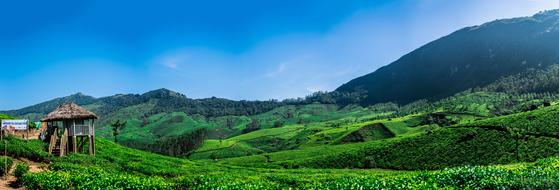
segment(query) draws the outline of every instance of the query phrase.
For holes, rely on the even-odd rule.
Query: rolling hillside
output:
[[[12,158],[24,158],[48,165],[48,171],[27,173],[21,177],[23,184],[30,189],[121,189],[278,189],[289,188],[302,189],[315,188],[320,189],[355,188],[378,189],[418,188],[435,189],[449,188],[456,189],[529,188],[544,189],[554,187],[559,178],[556,158],[539,159],[557,154],[556,140],[540,137],[520,138],[512,137],[497,126],[508,128],[523,128],[540,124],[556,126],[555,116],[559,106],[553,106],[528,112],[465,123],[446,128],[407,134],[403,132],[399,137],[360,143],[315,146],[296,150],[288,150],[269,154],[220,160],[218,164],[206,161],[189,160],[164,156],[124,147],[102,138],[97,139],[97,156],[74,154],[61,158],[53,157],[44,151],[45,144],[34,139],[28,142],[12,137],[7,138],[7,154]],[[402,124],[414,125],[418,123],[414,116],[390,120],[379,121],[388,129],[394,128],[402,129]],[[424,171],[405,171],[374,169],[360,170],[331,168],[371,168],[369,167],[400,169],[435,168],[447,168],[442,170]],[[259,130],[230,140],[246,141],[259,135]],[[461,166],[471,165],[518,162],[531,161],[514,164],[494,166]],[[522,153],[522,160],[516,160],[515,150]],[[530,133],[536,131],[543,132],[545,127],[535,127]],[[522,138],[522,147],[514,146]],[[535,122],[527,124],[521,123],[527,119]],[[278,135],[284,134],[285,131],[274,131]],[[286,170],[280,168],[300,168],[296,170]],[[302,169],[302,167],[311,168],[324,168],[322,169]],[[286,131],[292,127],[285,127]]]
[[[556,128],[559,124],[557,117],[559,105],[555,105],[531,111],[510,115],[461,123],[456,125],[434,129],[396,138],[359,143],[330,146],[319,146],[246,157],[232,158],[218,161],[225,164],[279,168],[379,168],[405,170],[436,169],[465,165],[480,165],[503,164],[522,162],[532,162],[542,158],[559,155],[559,135]]]
[[[204,162],[192,161],[159,155],[123,147],[104,139],[97,139],[98,149],[98,155],[94,157],[86,155],[74,154],[62,158],[52,157],[43,150],[44,143],[34,140],[28,142],[12,137],[8,137],[9,145],[8,152],[10,160],[26,158],[48,166],[48,171],[26,171],[19,177],[23,185],[29,189],[311,189],[429,189],[469,189],[520,188],[549,189],[557,186],[559,177],[558,158],[541,159],[536,162],[497,166],[466,166],[434,171],[399,171],[374,169],[366,170],[334,169],[303,169],[293,170],[233,167]]]

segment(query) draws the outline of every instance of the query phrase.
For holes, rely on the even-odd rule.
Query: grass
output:
[[[53,159],[49,171],[37,173],[28,173],[23,175],[23,182],[27,189],[285,189],[289,188],[296,189],[512,189],[522,188],[539,189],[555,188],[559,183],[559,158],[542,159],[532,163],[521,163],[512,165],[494,166],[465,166],[434,171],[399,171],[372,169],[366,170],[344,169],[264,169],[239,167],[202,162],[195,162],[177,158],[168,157],[123,147],[106,140],[98,138],[98,155],[94,156],[75,154],[66,157]]]
[[[390,137],[392,136],[385,137],[383,133],[392,133],[398,137],[418,134],[427,130],[434,130],[438,126],[418,126],[422,120],[417,114],[408,116],[390,119],[380,119],[368,121],[362,121],[359,119],[352,119],[344,118],[331,121],[308,123],[310,124],[289,124],[279,128],[271,128],[263,129],[222,140],[207,140],[202,147],[193,152],[189,157],[191,159],[219,159],[257,155],[281,151],[303,149],[320,146],[346,143],[347,139],[352,137],[347,137],[351,134],[359,136],[364,136],[364,141],[377,140]],[[372,125],[378,123],[383,123],[388,131],[370,130],[364,130],[363,127]],[[282,107],[277,109],[286,109]]]
[[[412,171],[373,169],[334,169],[330,168],[318,169],[283,169],[282,163],[293,164],[289,161],[308,159],[325,160],[325,163],[335,163],[320,155],[334,155],[348,151],[357,152],[375,146],[385,146],[387,150],[394,150],[390,143],[399,143],[398,147],[406,147],[406,143],[412,142],[416,144],[423,142],[430,142],[443,136],[448,137],[447,143],[460,147],[465,145],[455,143],[452,139],[458,134],[468,134],[450,132],[456,130],[469,132],[476,131],[472,128],[460,127],[439,130],[429,136],[441,136],[420,140],[430,135],[408,136],[370,142],[312,147],[301,150],[291,150],[265,154],[270,156],[269,160],[263,155],[221,160],[217,162],[193,161],[160,155],[124,147],[102,138],[97,138],[97,156],[74,154],[65,157],[51,157],[40,148],[45,146],[41,141],[26,141],[11,137],[5,138],[13,145],[7,151],[13,156],[18,155],[23,158],[50,161],[49,171],[23,174],[22,183],[29,189],[283,189],[287,188],[302,189],[449,189],[516,189],[520,188],[541,189],[553,188],[559,185],[559,158],[554,157],[534,160],[534,162],[519,162],[515,164],[487,166],[461,166],[431,171]],[[485,144],[498,154],[500,141],[495,139],[503,134],[487,137],[493,140],[493,144]],[[403,154],[386,153],[379,149],[383,157],[387,157],[387,161],[394,161],[396,157],[411,158]],[[437,154],[437,149],[430,149],[430,158],[441,164],[446,163],[433,155]],[[422,162],[418,160],[403,160],[395,166],[403,166]],[[277,168],[254,168],[260,165],[277,165]],[[448,162],[459,163],[451,156],[445,155],[444,159],[452,159]],[[482,144],[486,139],[482,138],[471,144]],[[441,142],[436,143],[442,148],[448,148]],[[461,148],[457,148],[446,152],[455,152]],[[479,160],[485,160],[489,157],[480,157]],[[350,161],[356,161],[349,157],[344,157]],[[368,151],[367,156],[375,156]],[[468,156],[467,160],[476,160]]]
[[[154,100],[147,103],[140,104],[118,110],[97,122],[99,127],[96,131],[98,135],[108,138],[112,136],[111,122],[118,120],[127,121],[126,126],[120,131],[119,140],[122,143],[132,147],[141,148],[146,146],[154,142],[161,137],[176,136],[201,128],[206,128],[209,132],[209,139],[214,140],[239,137],[252,138],[240,133],[252,119],[258,120],[261,126],[264,131],[253,134],[254,136],[265,135],[282,131],[273,129],[275,123],[280,121],[286,126],[300,126],[311,125],[315,127],[320,124],[323,128],[328,125],[341,125],[385,115],[391,113],[371,111],[367,108],[356,106],[349,106],[341,108],[337,105],[319,104],[314,104],[294,106],[294,105],[278,107],[268,112],[252,116],[227,116],[211,118],[207,118],[197,115],[188,115],[182,112],[162,113],[150,115],[149,111],[158,103]],[[94,109],[100,105],[90,105],[91,109]],[[295,132],[291,135],[297,135]]]

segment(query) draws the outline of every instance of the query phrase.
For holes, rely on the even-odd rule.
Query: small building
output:
[[[84,152],[83,148],[87,145],[89,155],[95,155],[95,138],[94,140],[95,132],[94,130],[95,120],[99,118],[93,113],[73,103],[64,103],[50,113],[44,118],[41,121],[46,123],[46,129],[45,140],[49,143],[48,152],[55,155],[62,156],[72,153]]]

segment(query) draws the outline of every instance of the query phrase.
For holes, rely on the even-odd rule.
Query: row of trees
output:
[[[177,157],[187,156],[189,153],[198,148],[202,145],[208,134],[207,130],[203,128],[177,136],[165,137],[158,140],[154,143],[147,146],[147,150],[154,152],[171,156],[179,156]]]
[[[281,102],[290,105],[298,105],[314,103],[331,104],[345,105],[354,104],[358,104],[362,102],[367,96],[367,91],[345,92],[341,92],[335,91],[331,92],[321,91],[312,93],[304,98],[297,98],[287,99]]]
[[[531,93],[557,92],[559,88],[559,65],[552,65],[545,69],[541,70],[531,69],[523,73],[518,74],[503,78],[487,86],[482,88],[477,88],[473,90],[477,91],[486,91],[503,92],[516,94]]]

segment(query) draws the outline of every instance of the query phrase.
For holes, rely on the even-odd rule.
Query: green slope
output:
[[[428,132],[423,132],[413,135],[377,141],[348,145],[340,145],[336,148],[330,147],[313,148],[275,153],[270,154],[271,162],[267,164],[263,156],[245,157],[225,160],[223,163],[243,165],[250,162],[266,167],[279,167],[298,168],[302,167],[323,168],[382,168],[411,170],[418,169],[436,169],[464,165],[478,165],[505,164],[514,162],[531,161],[559,154],[559,139],[556,128],[559,124],[557,117],[559,106],[552,106],[533,111],[476,121],[471,123],[442,128]],[[325,151],[315,156],[305,156],[315,154],[322,149],[331,149],[335,151]],[[301,156],[288,156],[292,154]]]
[[[269,153],[281,151],[303,149],[315,147],[329,146],[339,144],[372,141],[396,137],[403,137],[418,134],[427,130],[433,130],[439,127],[436,125],[422,124],[425,115],[413,115],[396,118],[365,121],[355,120],[353,114],[337,120],[322,122],[318,122],[302,125],[289,125],[279,128],[274,128],[264,129],[222,140],[208,140],[198,149],[191,154],[188,158],[195,159],[220,159],[244,156],[261,155],[257,157],[265,157],[264,153]],[[370,126],[375,126],[383,125],[379,128],[370,129]]]
[[[49,171],[34,173],[26,173],[21,180],[27,189],[181,189],[516,189],[520,188],[539,189],[549,189],[559,185],[559,159],[555,158],[543,159],[533,163],[522,163],[513,165],[495,166],[473,166],[453,168],[437,171],[410,172],[402,171],[376,170],[318,169],[300,169],[296,170],[245,168],[222,165],[216,165],[204,162],[196,162],[149,153],[124,147],[103,139],[97,139],[97,156],[92,156],[76,154],[61,158],[53,158],[44,154],[43,150],[36,148],[41,146],[41,142],[37,141],[26,142],[12,137],[7,137],[11,143],[19,144],[22,149],[20,157],[27,158],[33,153],[43,160],[50,159]],[[9,152],[16,151],[10,147]]]
[[[236,141],[240,140],[247,141],[247,146],[240,144],[233,148],[238,149],[248,148],[250,153],[267,152],[293,148],[303,143],[307,139],[300,139],[325,129],[325,126],[338,126],[378,117],[383,117],[391,113],[367,109],[359,106],[349,106],[340,108],[338,105],[317,104],[281,106],[270,111],[252,116],[231,116],[207,117],[200,115],[189,115],[183,112],[169,112],[154,114],[148,113],[158,102],[154,100],[146,103],[128,107],[119,110],[101,120],[97,125],[96,131],[98,135],[108,138],[112,137],[111,121],[122,120],[128,123],[120,130],[119,142],[125,145],[136,148],[144,148],[148,145],[163,137],[176,136],[202,128],[208,130],[209,142],[221,139],[225,141],[231,140]],[[246,139],[251,136],[243,135],[242,132],[251,121],[257,119],[263,132],[256,131],[253,136],[265,135],[270,138],[254,138]],[[290,130],[290,126],[299,126],[298,132],[292,131],[292,136],[275,137],[275,131]],[[297,143],[286,143],[277,147],[266,147],[260,146],[285,140],[298,141]],[[273,128],[277,122],[281,122],[282,127],[278,129]],[[300,126],[305,126],[304,130]]]

